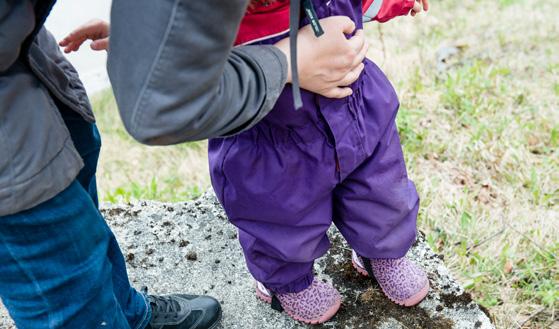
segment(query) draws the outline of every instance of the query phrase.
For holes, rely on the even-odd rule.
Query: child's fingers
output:
[[[59,46],[62,47],[66,47],[70,42],[70,41],[68,37],[65,37],[64,39],[59,42]]]
[[[59,44],[62,48],[81,39],[85,40],[87,38],[86,31],[81,30],[81,27],[73,31],[64,38]]]
[[[429,4],[428,0],[422,0],[423,9],[424,11],[428,11],[429,9]]]
[[[80,38],[82,39],[79,39],[68,42],[66,46],[65,47],[64,52],[67,53],[73,52],[78,50],[86,39],[84,38]]]
[[[95,40],[102,39],[108,37],[109,33],[109,27],[108,23],[101,20],[95,19],[97,20],[92,20],[82,25],[74,30],[59,43],[60,47],[65,47],[72,43],[82,39],[81,43],[87,39]]]
[[[99,39],[108,37],[109,32],[109,28],[108,23],[98,19],[94,19],[77,28],[77,29],[73,32],[77,34],[77,37],[85,37]]]
[[[413,7],[411,11],[411,15],[414,16],[418,13],[421,12],[422,8],[422,3],[417,1],[415,1]]]
[[[64,53],[69,53],[74,52],[79,50],[82,45],[87,39],[82,38],[75,41],[68,42],[64,49]],[[108,48],[109,42],[109,38],[103,38],[105,39],[96,40],[91,43],[91,49],[98,51],[103,50],[107,50]]]
[[[70,43],[64,48],[64,52],[67,54],[72,52],[75,51],[76,47],[76,44],[72,43]]]
[[[90,46],[91,46],[91,49],[98,51],[103,50],[107,50],[109,46],[109,38],[105,38],[103,39],[97,40],[92,42]]]
[[[77,51],[72,47],[67,47],[64,49],[64,53],[68,54],[74,51]]]
[[[75,51],[79,50],[79,46],[76,46],[72,44],[72,45],[69,46],[64,49],[64,51],[67,55],[68,54],[72,52],[76,52]]]
[[[77,37],[76,32],[78,30],[74,30],[76,31],[73,31],[69,34],[63,39],[59,42],[59,46],[64,47],[68,46],[71,42],[75,41],[76,37]]]

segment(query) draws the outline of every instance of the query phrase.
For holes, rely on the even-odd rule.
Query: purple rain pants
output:
[[[413,183],[408,179],[395,120],[399,104],[396,93],[387,78],[375,64],[366,59],[365,69],[358,81],[352,85],[353,95],[343,99],[330,99],[302,90],[303,109],[295,111],[290,87],[285,88],[271,113],[254,127],[236,136],[211,140],[209,144],[210,172],[214,189],[230,220],[239,230],[239,237],[250,273],[269,289],[277,293],[298,292],[309,286],[313,279],[313,261],[325,254],[330,245],[326,232],[333,221],[348,243],[359,254],[368,258],[398,258],[404,256],[415,240],[419,199]],[[346,15],[361,23],[361,1],[349,0],[313,0],[318,16]]]

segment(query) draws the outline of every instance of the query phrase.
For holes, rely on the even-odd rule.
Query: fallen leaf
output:
[[[513,263],[509,260],[508,259],[504,266],[504,273],[508,274],[512,272],[513,268]]]

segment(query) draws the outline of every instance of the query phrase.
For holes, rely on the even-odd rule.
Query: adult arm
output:
[[[231,134],[249,127],[254,124],[271,110],[287,79],[287,61],[282,52],[274,46],[231,48],[247,4],[247,0],[206,0],[202,1],[182,0],[114,0],[111,17],[111,33],[108,69],[121,116],[129,133],[140,142],[155,145],[165,145]]]
[[[32,32],[35,26],[35,19],[34,8],[32,2],[28,0],[0,0],[0,74],[4,72],[13,65],[20,53],[23,42]]]
[[[237,133],[254,125],[272,109],[286,82],[290,82],[288,57],[289,49],[287,39],[273,46],[251,46],[231,48],[246,5],[244,0],[223,1],[219,0],[196,1],[184,0],[113,0],[113,7],[108,68],[121,115],[127,129],[133,137],[143,143],[164,145]],[[351,88],[346,88],[360,76],[368,46],[361,30],[348,40],[345,35],[354,32],[355,25],[348,17],[330,17],[320,20],[326,33],[317,39],[308,26],[299,31],[299,50],[298,55],[300,82],[302,88],[328,97],[341,98],[351,94]]]

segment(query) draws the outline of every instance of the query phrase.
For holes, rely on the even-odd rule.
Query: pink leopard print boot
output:
[[[304,290],[297,293],[279,293],[274,295],[258,281],[256,283],[256,294],[258,298],[268,303],[271,303],[273,308],[279,310],[284,310],[289,316],[298,321],[308,324],[318,324],[326,322],[334,316],[339,309],[341,304],[341,297],[338,291],[332,285],[320,281],[315,278],[310,286]]]
[[[370,266],[368,270],[363,258],[358,256],[356,252],[352,250],[352,261],[353,265],[360,274],[368,276],[372,270],[372,274],[379,284],[383,292],[389,299],[398,304],[407,307],[416,305],[424,299],[428,293],[429,289],[429,281],[426,274],[418,265],[404,257],[396,259],[369,259]]]

